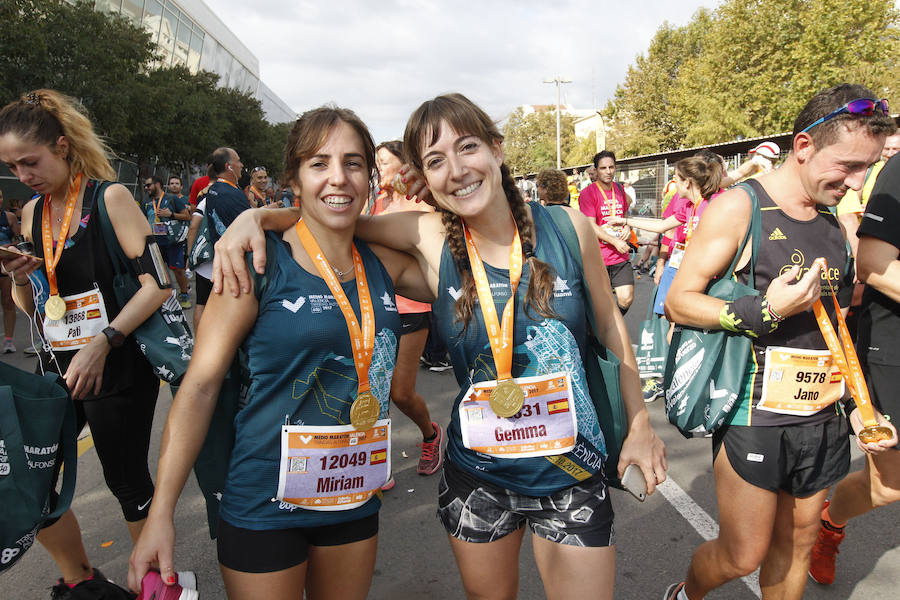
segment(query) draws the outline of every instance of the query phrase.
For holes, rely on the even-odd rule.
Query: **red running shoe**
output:
[[[845,536],[843,529],[836,531],[829,527],[822,520],[815,544],[812,549],[809,576],[818,583],[829,585],[835,581],[836,555],[839,551],[838,547]],[[826,500],[825,507],[830,504]]]
[[[443,458],[441,445],[443,436],[442,430],[438,424],[431,422],[436,435],[432,441],[428,442],[423,442],[416,444],[422,448],[422,454],[417,466],[417,474],[425,476],[435,473],[441,467]]]

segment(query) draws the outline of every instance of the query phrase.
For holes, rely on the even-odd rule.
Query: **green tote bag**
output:
[[[676,324],[666,363],[664,382],[666,393],[666,410],[668,419],[687,438],[703,436],[716,430],[723,424],[741,395],[753,350],[751,339],[744,335],[724,330],[706,330]],[[752,205],[751,223],[741,245],[724,277],[711,283],[706,293],[710,296],[728,301],[747,295],[760,295],[754,287],[754,273],[761,235],[761,216],[758,199],[752,187],[746,184],[739,184],[750,196]],[[752,247],[749,287],[738,282],[733,273],[749,239]]]
[[[181,307],[173,293],[165,301],[162,306],[147,318],[133,333],[142,352],[159,378],[175,386],[179,384],[185,372],[193,350],[194,340]],[[108,183],[97,187],[95,202],[104,240],[115,271],[113,287],[118,307],[123,307],[140,288],[141,284],[129,265],[130,261],[121,249],[109,218],[103,195]]]
[[[36,534],[46,522],[59,518],[70,506],[74,492],[76,476],[76,421],[74,407],[64,387],[59,384],[57,374],[35,375],[0,362],[0,508],[0,574],[15,564],[34,543]],[[50,510],[49,501],[51,488],[60,462],[64,463],[61,489],[54,511]]]
[[[617,470],[621,449],[628,431],[627,417],[621,395],[620,382],[620,360],[598,340],[593,332],[597,331],[589,290],[585,283],[584,287],[587,318],[592,330],[588,337],[588,343],[583,360],[586,379],[601,430],[606,444],[607,458],[604,464],[604,472],[610,486],[622,489]],[[576,231],[564,209],[548,205],[547,210],[565,241],[571,255],[583,272],[582,257]]]
[[[648,307],[647,317],[641,324],[640,336],[635,354],[640,378],[643,379],[663,377],[669,346],[667,339],[669,324],[667,320],[654,314],[653,309],[654,304],[651,300]],[[651,299],[656,297],[658,286],[654,286]]]

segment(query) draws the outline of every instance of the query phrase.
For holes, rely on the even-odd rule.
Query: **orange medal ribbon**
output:
[[[498,382],[511,379],[514,309],[514,301],[517,287],[521,277],[523,265],[522,246],[517,227],[510,250],[509,261],[510,295],[503,311],[502,326],[498,320],[496,310],[486,273],[475,243],[467,227],[463,221],[463,229],[473,276],[495,364]]]
[[[701,197],[699,203],[693,204],[689,220],[686,229],[685,248],[693,235],[694,227],[694,219],[695,215],[700,203],[701,203],[705,200]]]
[[[235,188],[236,189],[240,189],[237,185],[226,179],[222,178],[218,178],[216,182],[220,182],[225,183]]]
[[[155,222],[159,223],[160,221],[159,212],[159,208],[162,201],[165,195],[162,195],[157,198],[151,200],[153,204],[154,208],[154,216]]]
[[[354,355],[354,362],[358,378],[358,397],[370,391],[368,373],[371,363],[374,346],[375,316],[363,262],[359,253],[355,246],[351,247],[356,279],[357,289],[362,320],[362,327],[357,319],[352,307],[333,270],[302,218],[296,223],[296,231],[304,248],[314,263],[320,275],[325,281],[343,313],[351,339]]]
[[[860,414],[864,428],[858,436],[864,443],[892,437],[890,430],[879,426],[874,411],[859,360],[847,325],[843,316],[830,280],[826,278],[834,305],[840,336],[840,340],[820,298],[817,298],[813,305],[813,311],[818,325],[830,352],[844,379],[847,383]],[[864,439],[867,429],[874,438]],[[885,434],[877,430],[886,430]]]
[[[59,296],[56,274],[55,269],[62,255],[81,186],[82,174],[78,173],[70,184],[66,197],[65,213],[61,223],[55,251],[53,247],[51,216],[51,199],[49,195],[45,196],[42,214],[42,239],[45,268],[49,285],[49,294],[51,298]]]

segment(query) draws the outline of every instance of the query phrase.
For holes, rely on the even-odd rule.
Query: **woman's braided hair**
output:
[[[473,135],[490,144],[503,140],[503,136],[486,113],[462,94],[454,93],[439,96],[422,104],[411,116],[406,127],[403,140],[407,161],[423,173],[422,150],[426,144],[433,144],[440,136],[443,122],[457,132]],[[526,313],[531,309],[543,318],[557,318],[551,304],[556,271],[550,266],[534,257],[535,236],[534,225],[530,217],[523,198],[507,166],[503,163],[500,168],[502,186],[521,238],[524,258],[530,268],[530,278],[525,300]],[[460,275],[462,288],[455,305],[457,321],[463,323],[463,333],[468,328],[474,313],[474,306],[477,296],[460,217],[449,211],[437,206],[436,210],[441,216],[448,245]]]

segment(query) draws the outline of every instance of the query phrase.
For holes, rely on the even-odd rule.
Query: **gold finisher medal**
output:
[[[498,382],[490,395],[490,405],[493,412],[498,416],[504,418],[508,418],[518,413],[522,408],[524,401],[524,393],[518,384],[509,379]]]
[[[49,319],[54,320],[62,319],[66,312],[66,302],[58,295],[54,295],[49,297],[45,303],[45,314]]]
[[[884,440],[889,440],[894,436],[890,428],[883,426],[870,426],[862,429],[858,435],[859,440],[866,444],[873,443]]]
[[[350,417],[351,423],[356,430],[361,431],[366,431],[372,428],[377,421],[380,411],[380,404],[370,391],[359,392],[356,399],[351,406],[350,413]]]

